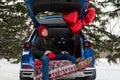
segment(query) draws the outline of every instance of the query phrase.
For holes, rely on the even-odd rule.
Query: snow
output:
[[[99,58],[101,59],[97,59],[96,62],[96,67],[97,75],[96,80],[116,80],[114,79],[119,80],[120,72],[120,63],[119,59],[117,64],[111,63],[113,62],[109,63],[108,64],[107,59],[103,58]],[[10,62],[6,61],[8,60],[2,59],[0,61],[0,80],[19,80],[19,76],[20,64],[10,64]]]
[[[19,80],[19,74],[20,64],[10,64],[10,62],[6,61],[8,60],[3,59],[1,60],[0,61],[0,80]]]
[[[120,61],[118,58],[117,63],[118,64],[113,63],[109,63],[108,64],[107,59],[104,58],[100,59],[99,58],[99,62],[97,59],[96,64],[97,75],[96,80],[116,80],[114,79],[119,80],[120,76],[119,78],[120,74]]]

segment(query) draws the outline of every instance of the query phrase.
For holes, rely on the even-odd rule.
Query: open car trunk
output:
[[[70,31],[66,26],[62,26],[58,28],[58,26],[56,27],[57,26],[50,27],[52,26],[47,26],[49,34],[49,36],[52,40],[56,47],[62,51],[66,51],[70,53],[69,54],[76,57],[76,58],[81,57],[81,51],[80,46],[81,48],[80,41],[78,45],[77,43],[77,47],[74,46],[76,41],[76,40],[80,40],[74,37],[76,36],[73,36],[73,35]],[[77,55],[74,54],[75,52],[76,54]]]
[[[69,53],[69,54],[73,55],[74,49],[74,41],[72,33],[69,31],[69,29],[63,26],[64,27],[58,28],[54,28],[54,27],[52,28],[48,28],[49,36],[50,37],[51,37],[57,48],[64,51],[68,51]],[[82,70],[80,69],[74,64],[70,61],[68,60],[50,60],[49,63],[49,74],[50,80],[57,79],[61,79],[59,78],[66,77],[68,75],[75,74],[75,72],[78,72]],[[35,73],[34,78],[34,80],[42,80],[42,66],[41,64],[37,64],[36,63],[39,63],[40,60],[36,60],[35,58],[35,63],[36,65],[35,67],[34,65],[34,75]],[[76,54],[80,54],[75,56],[77,57],[80,57],[81,52],[79,48],[78,51],[80,52]],[[76,75],[76,77],[81,77],[78,75]]]
[[[73,49],[74,45],[73,47],[74,43],[74,42],[72,38],[72,35],[68,28],[50,28],[48,29],[49,31],[49,35],[52,39],[54,43],[57,48],[63,51],[67,51],[68,52],[72,55],[73,55]]]

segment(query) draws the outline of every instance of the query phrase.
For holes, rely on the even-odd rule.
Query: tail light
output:
[[[27,40],[24,44],[24,49],[30,49],[31,47],[31,43],[28,41]]]
[[[29,69],[31,69],[33,67],[29,65],[22,65],[22,68]]]
[[[91,42],[87,40],[85,40],[84,43],[84,47],[87,48],[91,48],[92,46]]]

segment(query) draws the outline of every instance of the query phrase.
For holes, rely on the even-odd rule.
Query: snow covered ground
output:
[[[96,64],[97,74],[96,80],[116,80],[114,79],[119,80],[120,78],[120,63],[119,59],[117,64],[112,63],[110,64],[106,61],[108,60],[104,58],[100,58],[102,59],[96,60]],[[10,64],[7,60],[3,59],[1,60],[0,61],[0,80],[19,80],[19,74],[20,64]]]
[[[99,62],[97,59],[96,63],[97,75],[96,80],[120,80],[120,61],[118,58],[117,63],[118,64],[113,63],[109,63],[108,64],[107,59],[101,58],[103,59],[99,59]]]
[[[8,60],[3,59],[1,60],[0,61],[0,80],[19,80],[19,74],[20,64],[10,64],[10,62],[6,61]]]

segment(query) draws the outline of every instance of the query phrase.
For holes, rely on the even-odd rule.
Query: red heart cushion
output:
[[[84,18],[86,24],[88,24],[93,21],[93,20],[95,16],[95,9],[93,8],[88,8],[86,12],[86,15],[82,18]]]
[[[67,12],[63,12],[62,15],[63,19],[65,20],[68,25],[72,24],[76,22],[78,18],[78,11],[71,11]]]

